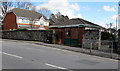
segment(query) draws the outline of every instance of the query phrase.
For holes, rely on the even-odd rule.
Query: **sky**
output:
[[[39,8],[45,7],[51,10],[51,12],[55,14],[55,13],[59,11],[62,14],[66,16],[67,15],[70,19],[73,18],[81,18],[89,21],[102,26],[108,28],[109,28],[109,25],[107,24],[113,23],[113,26],[111,27],[116,27],[116,18],[118,15],[118,2],[86,2],[88,1],[84,2],[71,2],[70,0],[70,2],[67,0],[55,0],[57,1],[53,0],[48,0],[50,1],[42,2],[34,2],[34,4],[36,8],[37,9],[41,9]]]
[[[35,7],[35,8],[39,10],[39,9],[44,7],[50,9],[48,10],[52,10],[50,11],[55,14],[55,13],[59,11],[62,14],[69,17],[70,19],[73,18],[81,18],[89,21],[102,26],[108,28],[109,28],[109,25],[107,24],[113,23],[112,27],[116,27],[116,17],[118,17],[118,0],[91,0],[91,1],[89,0],[28,0],[31,1]],[[21,1],[23,1],[21,0],[19,0]],[[23,0],[24,2],[25,0]],[[27,1],[29,1],[27,0],[26,0]]]

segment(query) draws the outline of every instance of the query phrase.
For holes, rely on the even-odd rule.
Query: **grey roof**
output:
[[[77,19],[69,19],[71,20],[61,21],[56,23],[56,21],[54,25],[53,23],[51,26],[55,25],[53,26],[59,26],[70,25],[83,24],[83,22]]]
[[[51,25],[55,23],[52,19],[49,19],[50,22],[48,23]]]
[[[105,29],[105,28],[99,25],[93,23],[89,21],[82,19],[80,20],[82,21],[86,24],[88,24],[94,26]]]
[[[80,18],[72,18],[74,19],[70,19],[66,21],[61,21],[60,23],[56,23],[49,26],[50,28],[55,27],[78,27],[76,26],[83,27],[95,27],[99,28],[102,27],[98,25],[93,23]]]
[[[39,19],[43,16],[46,20],[47,18],[46,17],[39,13],[35,11],[27,10],[25,9],[15,8],[7,12],[10,13],[8,12],[13,12],[16,16],[21,17],[25,17],[33,19]]]

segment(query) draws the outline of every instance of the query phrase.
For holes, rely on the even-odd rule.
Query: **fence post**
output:
[[[90,53],[92,53],[92,41],[90,44]]]
[[[82,52],[84,52],[83,48],[84,44],[84,41],[82,39]]]
[[[111,41],[111,57],[112,59],[113,49],[113,41]]]
[[[98,49],[102,48],[101,47],[101,29],[99,29],[99,40]]]
[[[52,42],[54,45],[56,41],[54,40],[56,40],[55,33],[56,33],[54,29],[53,31],[52,36]]]

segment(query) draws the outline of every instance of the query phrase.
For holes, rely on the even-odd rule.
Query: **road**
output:
[[[33,43],[28,43],[27,41],[23,41],[7,40],[2,40],[2,52],[0,52],[1,55],[2,53],[2,68],[5,69],[62,69],[66,70],[75,69],[118,69],[118,61],[113,59],[106,58],[95,56],[85,54],[81,53],[74,52],[60,49],[56,48],[49,47],[35,44]]]

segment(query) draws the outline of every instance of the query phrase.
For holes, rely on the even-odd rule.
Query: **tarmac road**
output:
[[[1,50],[0,54],[2,54],[2,68],[5,69],[61,69],[65,70],[80,69],[118,69],[118,61],[113,59],[106,58],[95,56],[85,54],[81,53],[74,52],[61,49],[49,47],[35,44],[29,43],[24,41],[24,42],[12,40],[1,40],[2,42],[2,52]]]

